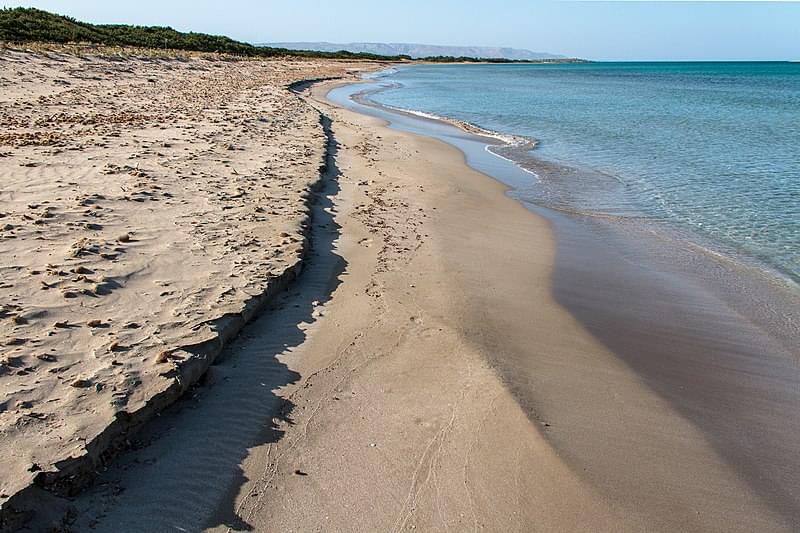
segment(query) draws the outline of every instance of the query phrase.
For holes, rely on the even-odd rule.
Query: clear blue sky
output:
[[[384,0],[136,0],[61,0],[18,2],[0,0],[0,5],[38,7],[92,22],[168,25],[180,29],[222,34],[250,42],[288,41],[333,41],[415,42],[433,44],[510,46],[599,60],[693,60],[742,60],[800,59],[800,2],[724,1],[697,2],[689,1],[641,2],[637,1],[481,0],[403,0],[388,2]]]

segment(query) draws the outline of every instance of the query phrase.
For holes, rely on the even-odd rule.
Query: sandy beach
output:
[[[645,261],[631,265],[614,242],[580,223],[538,217],[504,194],[507,188],[464,165],[464,154],[443,142],[387,128],[382,121],[325,104],[326,87],[318,87],[315,99],[333,119],[343,203],[353,194],[355,223],[342,222],[341,251],[354,275],[345,275],[326,307],[330,322],[320,322],[309,347],[284,359],[306,379],[288,398],[300,408],[278,442],[257,448],[242,465],[247,481],[233,501],[234,516],[222,514],[215,521],[266,530],[307,530],[668,531],[792,531],[797,517],[794,433],[798,430],[797,355],[698,286],[674,280]],[[345,289],[358,280],[358,256],[372,258],[372,273],[359,289]],[[367,307],[368,324],[343,310]],[[328,327],[338,338],[335,351],[328,347]],[[364,205],[371,206],[369,220],[357,219]],[[317,364],[306,368],[316,352],[325,354]],[[402,260],[390,253],[400,246]],[[416,231],[408,245],[408,228]]]
[[[2,186],[0,203],[0,317],[0,499],[4,521],[25,515],[24,491],[36,485],[66,496],[83,486],[117,449],[126,447],[126,434],[164,408],[198,380],[230,337],[300,271],[307,247],[308,197],[320,178],[327,141],[318,114],[286,89],[297,80],[343,74],[350,66],[335,62],[245,61],[199,54],[165,55],[144,51],[98,49],[0,50],[0,100]]]
[[[794,531],[800,517],[796,438],[800,425],[797,354],[698,285],[679,283],[645,263],[631,262],[584,223],[543,217],[507,195],[508,187],[467,165],[464,152],[440,140],[390,128],[385,121],[335,104],[325,96],[338,82],[317,83],[296,96],[286,86],[299,79],[333,77],[371,66],[329,62],[220,62],[209,59],[112,61],[5,51],[3,96],[2,119],[27,118],[7,130],[2,165],[12,180],[4,185],[2,232],[3,272],[5,372],[0,375],[5,401],[0,417],[3,497],[26,491],[2,517],[31,519],[27,527],[68,531]],[[125,447],[109,462],[94,454],[80,493],[62,489],[64,459],[93,454],[92,441],[125,411],[135,421],[142,408],[150,413],[148,424],[128,424]],[[65,118],[76,105],[75,98],[111,125],[99,126]],[[255,315],[254,299],[264,307],[244,329],[244,319]],[[41,130],[27,125],[57,116]],[[52,106],[31,106],[41,94]]]

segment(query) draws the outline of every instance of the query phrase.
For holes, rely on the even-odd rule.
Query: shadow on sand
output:
[[[800,374],[796,358],[777,341],[715,296],[704,283],[688,275],[663,271],[647,252],[621,240],[615,233],[563,217],[556,217],[559,247],[554,278],[556,300],[613,353],[684,420],[700,431],[719,456],[772,510],[796,525],[800,519],[800,461],[797,454],[797,436],[800,432]],[[613,416],[614,402],[601,395],[580,405],[584,416],[605,421],[596,442],[606,439],[622,450],[621,457],[640,457],[643,463],[652,462],[654,473],[659,466],[669,465],[671,471],[685,470],[686,480],[697,474],[683,463],[670,465],[666,458],[648,456],[639,442],[660,442],[664,428],[654,420],[637,427],[628,417]],[[595,440],[571,436],[558,443],[561,450],[583,468],[584,460],[596,453]],[[599,371],[586,389],[604,390],[606,377]],[[674,478],[672,487],[665,482],[662,491],[674,491],[676,496],[688,490]],[[625,470],[625,464],[610,464],[606,479],[614,479],[613,470]],[[637,432],[640,440],[617,438]],[[711,270],[712,261],[705,269],[720,276],[731,274]],[[556,403],[559,391],[551,391]],[[691,271],[700,271],[694,263]]]
[[[279,360],[279,356],[290,352],[306,340],[308,325],[314,322],[314,302],[325,303],[339,284],[347,263],[335,251],[341,227],[334,220],[333,199],[339,190],[335,160],[337,145],[330,131],[330,121],[323,117],[323,125],[328,136],[328,153],[324,176],[312,207],[311,244],[304,269],[297,281],[256,320],[246,327],[209,370],[201,384],[142,430],[136,437],[132,450],[119,457],[108,471],[100,475],[94,486],[78,497],[74,503],[79,517],[75,525],[78,530],[111,531],[198,531],[208,527],[226,526],[237,531],[253,530],[251,526],[237,518],[235,498],[246,479],[240,465],[252,448],[278,441],[284,435],[278,426],[288,420],[294,405],[276,395],[274,391],[299,380],[300,376]]]

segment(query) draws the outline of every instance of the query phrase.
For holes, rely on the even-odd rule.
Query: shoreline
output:
[[[796,276],[771,263],[768,259],[740,251],[672,223],[657,220],[645,215],[621,215],[567,208],[545,202],[531,201],[523,193],[530,187],[523,176],[513,170],[492,165],[473,157],[472,167],[511,188],[509,194],[538,214],[549,219],[565,216],[574,220],[585,220],[587,224],[606,225],[626,240],[637,240],[643,243],[641,255],[652,255],[653,250],[664,247],[672,250],[675,257],[671,264],[660,263],[659,268],[665,268],[677,275],[699,278],[720,298],[774,336],[780,338],[788,350],[796,350],[796,341],[800,334],[800,285]],[[427,122],[449,125],[486,141],[485,150],[540,181],[542,175],[560,173],[560,166],[529,156],[528,160],[536,165],[530,168],[524,161],[498,153],[499,149],[508,148],[527,152],[535,148],[537,140],[494,132],[460,120],[384,105],[369,98],[371,94],[383,90],[378,86],[365,88],[353,93],[352,100],[367,108],[373,108],[385,116],[401,115]],[[431,135],[451,143],[452,135],[436,130]],[[731,284],[721,279],[720,273],[737,281]],[[456,144],[463,151],[469,152],[470,146]],[[701,261],[696,261],[697,254],[703,257]],[[364,82],[375,82],[372,77]]]
[[[785,285],[787,289],[796,291],[800,296],[800,276],[796,273],[785,270],[768,257],[736,249],[732,245],[715,241],[711,236],[701,234],[694,230],[677,225],[673,222],[659,221],[643,213],[635,212],[628,214],[606,213],[602,211],[588,210],[572,206],[561,206],[551,202],[526,200],[542,209],[557,211],[568,215],[615,219],[622,221],[629,219],[640,219],[653,226],[656,230],[669,232],[674,240],[683,239],[689,246],[703,250],[706,254],[715,256],[736,266],[748,269],[755,269]],[[520,135],[501,133],[466,121],[416,110],[396,107],[376,101],[369,96],[390,88],[376,85],[365,89],[353,95],[353,99],[363,105],[392,113],[397,113],[451,125],[471,134],[492,141],[487,143],[486,150],[498,157],[506,160],[540,180],[542,174],[558,175],[559,173],[574,171],[572,167],[538,158],[529,152],[534,151],[541,140]],[[380,80],[381,75],[362,80],[365,83],[375,83]],[[500,150],[514,152],[518,156],[504,155]],[[499,141],[499,145],[495,146],[494,141]],[[622,206],[622,211],[629,209]],[[495,179],[504,180],[493,175]]]
[[[218,532],[256,530],[270,531],[327,529],[357,531],[424,529],[444,527],[507,529],[533,523],[552,528],[612,527],[628,520],[616,516],[560,462],[510,396],[482,355],[485,349],[467,338],[465,331],[482,326],[470,313],[483,307],[459,289],[469,286],[447,273],[444,234],[457,236],[450,224],[463,225],[489,203],[510,208],[509,222],[526,210],[503,194],[505,187],[469,170],[469,188],[456,184],[465,171],[457,151],[439,143],[383,130],[374,120],[350,114],[314,100],[333,122],[336,188],[324,192],[316,207],[332,217],[313,228],[324,240],[314,239],[309,269],[272,309],[249,327],[191,398],[163,415],[140,436],[142,442],[101,476],[93,490],[76,497],[77,527],[98,531],[187,529]],[[470,212],[457,209],[450,192],[470,198]],[[545,228],[526,214],[525,225],[539,233]],[[529,495],[538,506],[518,505],[521,495]],[[475,248],[461,247],[473,267]],[[497,264],[516,269],[520,264],[500,259]],[[439,169],[436,174],[418,173],[432,165]],[[478,267],[479,277],[490,273]]]
[[[800,505],[790,495],[800,483],[797,479],[782,479],[783,474],[769,466],[775,458],[750,457],[736,442],[742,438],[770,446],[786,460],[791,456],[790,436],[800,428],[795,408],[800,402],[796,387],[799,377],[797,366],[796,292],[771,292],[757,279],[754,293],[744,294],[735,282],[731,286],[713,285],[714,292],[709,292],[711,275],[724,277],[738,271],[733,280],[744,280],[740,265],[710,257],[700,278],[692,279],[699,270],[676,269],[653,253],[656,247],[632,248],[634,238],[650,238],[639,231],[627,235],[610,226],[595,223],[590,217],[569,216],[528,204],[530,210],[552,223],[558,248],[552,281],[555,300],[643,380],[651,390],[704,433],[716,452],[789,518],[798,516]],[[569,416],[586,421],[586,414],[576,407],[570,414],[556,404],[572,400],[557,388],[544,395],[540,390],[532,398],[529,391],[516,391],[517,401],[539,413],[546,404],[560,417]],[[571,455],[575,469],[592,454],[574,443],[582,441],[579,433],[551,441],[567,456]],[[737,428],[736,432],[712,419],[722,416],[761,421],[761,428]],[[773,297],[784,314],[754,315],[759,299]],[[542,370],[535,364],[528,379],[546,390],[548,378],[561,383],[558,371],[545,378],[534,373]],[[768,397],[778,412],[760,411],[748,403]],[[701,378],[705,371],[720,372],[718,360],[729,360],[725,375]],[[505,178],[475,165],[471,165],[511,188],[512,198],[514,186]],[[451,144],[454,137],[435,129],[428,134]],[[520,375],[520,362],[508,366],[505,379]],[[710,401],[708,387],[727,399]],[[754,384],[751,377],[754,373],[772,376]],[[397,122],[397,118],[380,113],[381,119]],[[404,122],[394,126],[405,131],[412,129]],[[598,444],[592,439],[583,439],[587,446]],[[576,290],[575,287],[593,287],[593,291]],[[336,96],[335,103],[343,105],[342,97]],[[620,420],[618,432],[627,425]],[[475,156],[466,151],[465,160]],[[505,361],[495,360],[499,368]],[[773,380],[783,381],[779,387]]]

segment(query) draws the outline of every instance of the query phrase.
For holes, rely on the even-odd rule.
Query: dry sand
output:
[[[77,54],[58,48],[47,51],[0,50],[0,258],[0,501],[5,519],[14,518],[8,504],[35,481],[53,491],[67,494],[83,483],[113,446],[125,446],[114,439],[165,406],[196,381],[217,354],[223,342],[271,295],[287,284],[300,269],[306,246],[309,192],[318,181],[327,141],[317,113],[285,88],[301,79],[344,74],[352,65],[306,61],[239,61],[208,55],[131,57],[132,52],[86,49]]]

